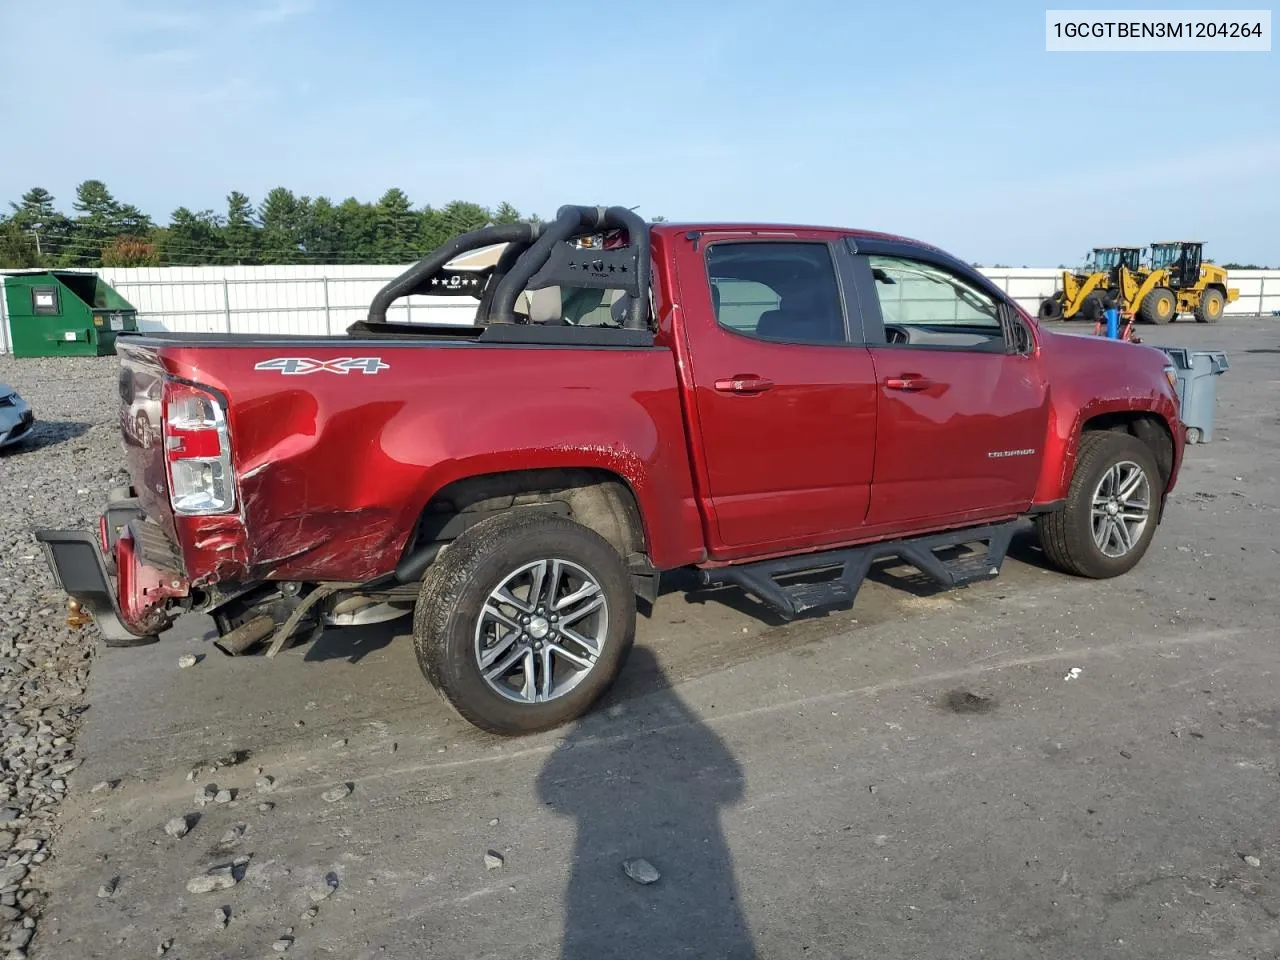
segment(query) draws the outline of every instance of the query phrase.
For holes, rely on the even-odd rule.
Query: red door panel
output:
[[[875,445],[875,378],[868,351],[859,346],[820,346],[760,343],[728,332],[700,341],[693,351],[697,359],[695,396],[710,495],[721,543],[727,547],[806,542],[835,542],[864,523],[868,506]],[[761,390],[734,393],[718,381],[748,378],[767,378],[773,385]]]
[[[798,231],[790,236],[754,242],[750,236],[682,243],[675,250],[684,341],[680,346],[680,374],[685,387],[691,446],[710,554],[717,559],[733,559],[759,553],[799,550],[854,539],[866,520],[875,455],[876,385],[874,366],[864,345],[847,341],[845,308],[827,235]]]
[[[1048,394],[1036,358],[992,353],[926,349],[884,345],[870,349],[878,379],[878,430],[877,454],[868,523],[910,526],[912,522],[961,516],[997,515],[1023,511],[1032,503],[1048,416]]]

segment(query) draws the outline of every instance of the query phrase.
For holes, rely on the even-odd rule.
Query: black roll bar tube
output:
[[[470,250],[499,243],[530,244],[538,238],[540,226],[529,223],[492,225],[457,236],[437,249],[379,290],[369,307],[368,323],[385,323],[388,309],[395,300],[410,293],[423,281],[429,278],[460,254]]]
[[[623,325],[624,329],[648,330],[649,298],[651,270],[649,226],[631,210],[616,206],[608,208],[566,205],[558,210],[555,220],[544,228],[541,234],[501,280],[494,293],[489,323],[516,323],[514,307],[517,298],[537,271],[546,263],[557,244],[583,232],[610,229],[625,229],[636,259],[634,273],[637,296],[633,299]]]
[[[544,226],[541,235],[528,249],[499,283],[495,291],[488,319],[490,323],[517,323],[514,308],[516,299],[525,289],[528,281],[547,260],[557,244],[566,240],[582,229],[583,211],[587,208],[564,206],[558,210],[555,220]]]
[[[627,230],[629,241],[635,251],[635,263],[634,272],[637,294],[633,300],[623,325],[625,329],[644,330],[649,328],[651,269],[650,238],[648,224],[632,210],[614,205],[605,211],[606,225],[617,225]]]

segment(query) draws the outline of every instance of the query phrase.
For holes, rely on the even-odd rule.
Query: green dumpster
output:
[[[3,276],[13,355],[19,357],[41,357],[65,355],[101,356],[115,353],[115,337],[120,331],[137,331],[137,310],[108,284],[94,273],[62,270],[10,272]]]

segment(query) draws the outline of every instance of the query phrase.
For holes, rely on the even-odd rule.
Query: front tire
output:
[[[460,717],[486,731],[508,737],[554,729],[583,715],[614,682],[634,642],[636,616],[635,597],[629,573],[617,551],[597,533],[566,518],[529,510],[499,515],[473,526],[444,551],[425,577],[414,617],[415,651],[423,673]]]
[[[1127,572],[1141,560],[1154,537],[1163,485],[1153,454],[1145,443],[1126,433],[1101,431],[1084,433],[1065,506],[1060,510],[1037,517],[1037,527],[1043,550],[1055,567],[1070,574],[1096,579],[1112,578]]]
[[[1194,315],[1197,322],[1213,324],[1219,322],[1224,312],[1225,298],[1219,290],[1210,288],[1204,291]]]

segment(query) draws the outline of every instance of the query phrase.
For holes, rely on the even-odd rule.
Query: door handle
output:
[[[753,394],[765,391],[774,386],[774,382],[766,378],[753,375],[738,375],[731,378],[715,380],[714,386],[717,391],[738,394]]]
[[[885,386],[889,389],[911,392],[922,391],[934,386],[934,381],[916,374],[903,374],[903,375],[886,379]]]

